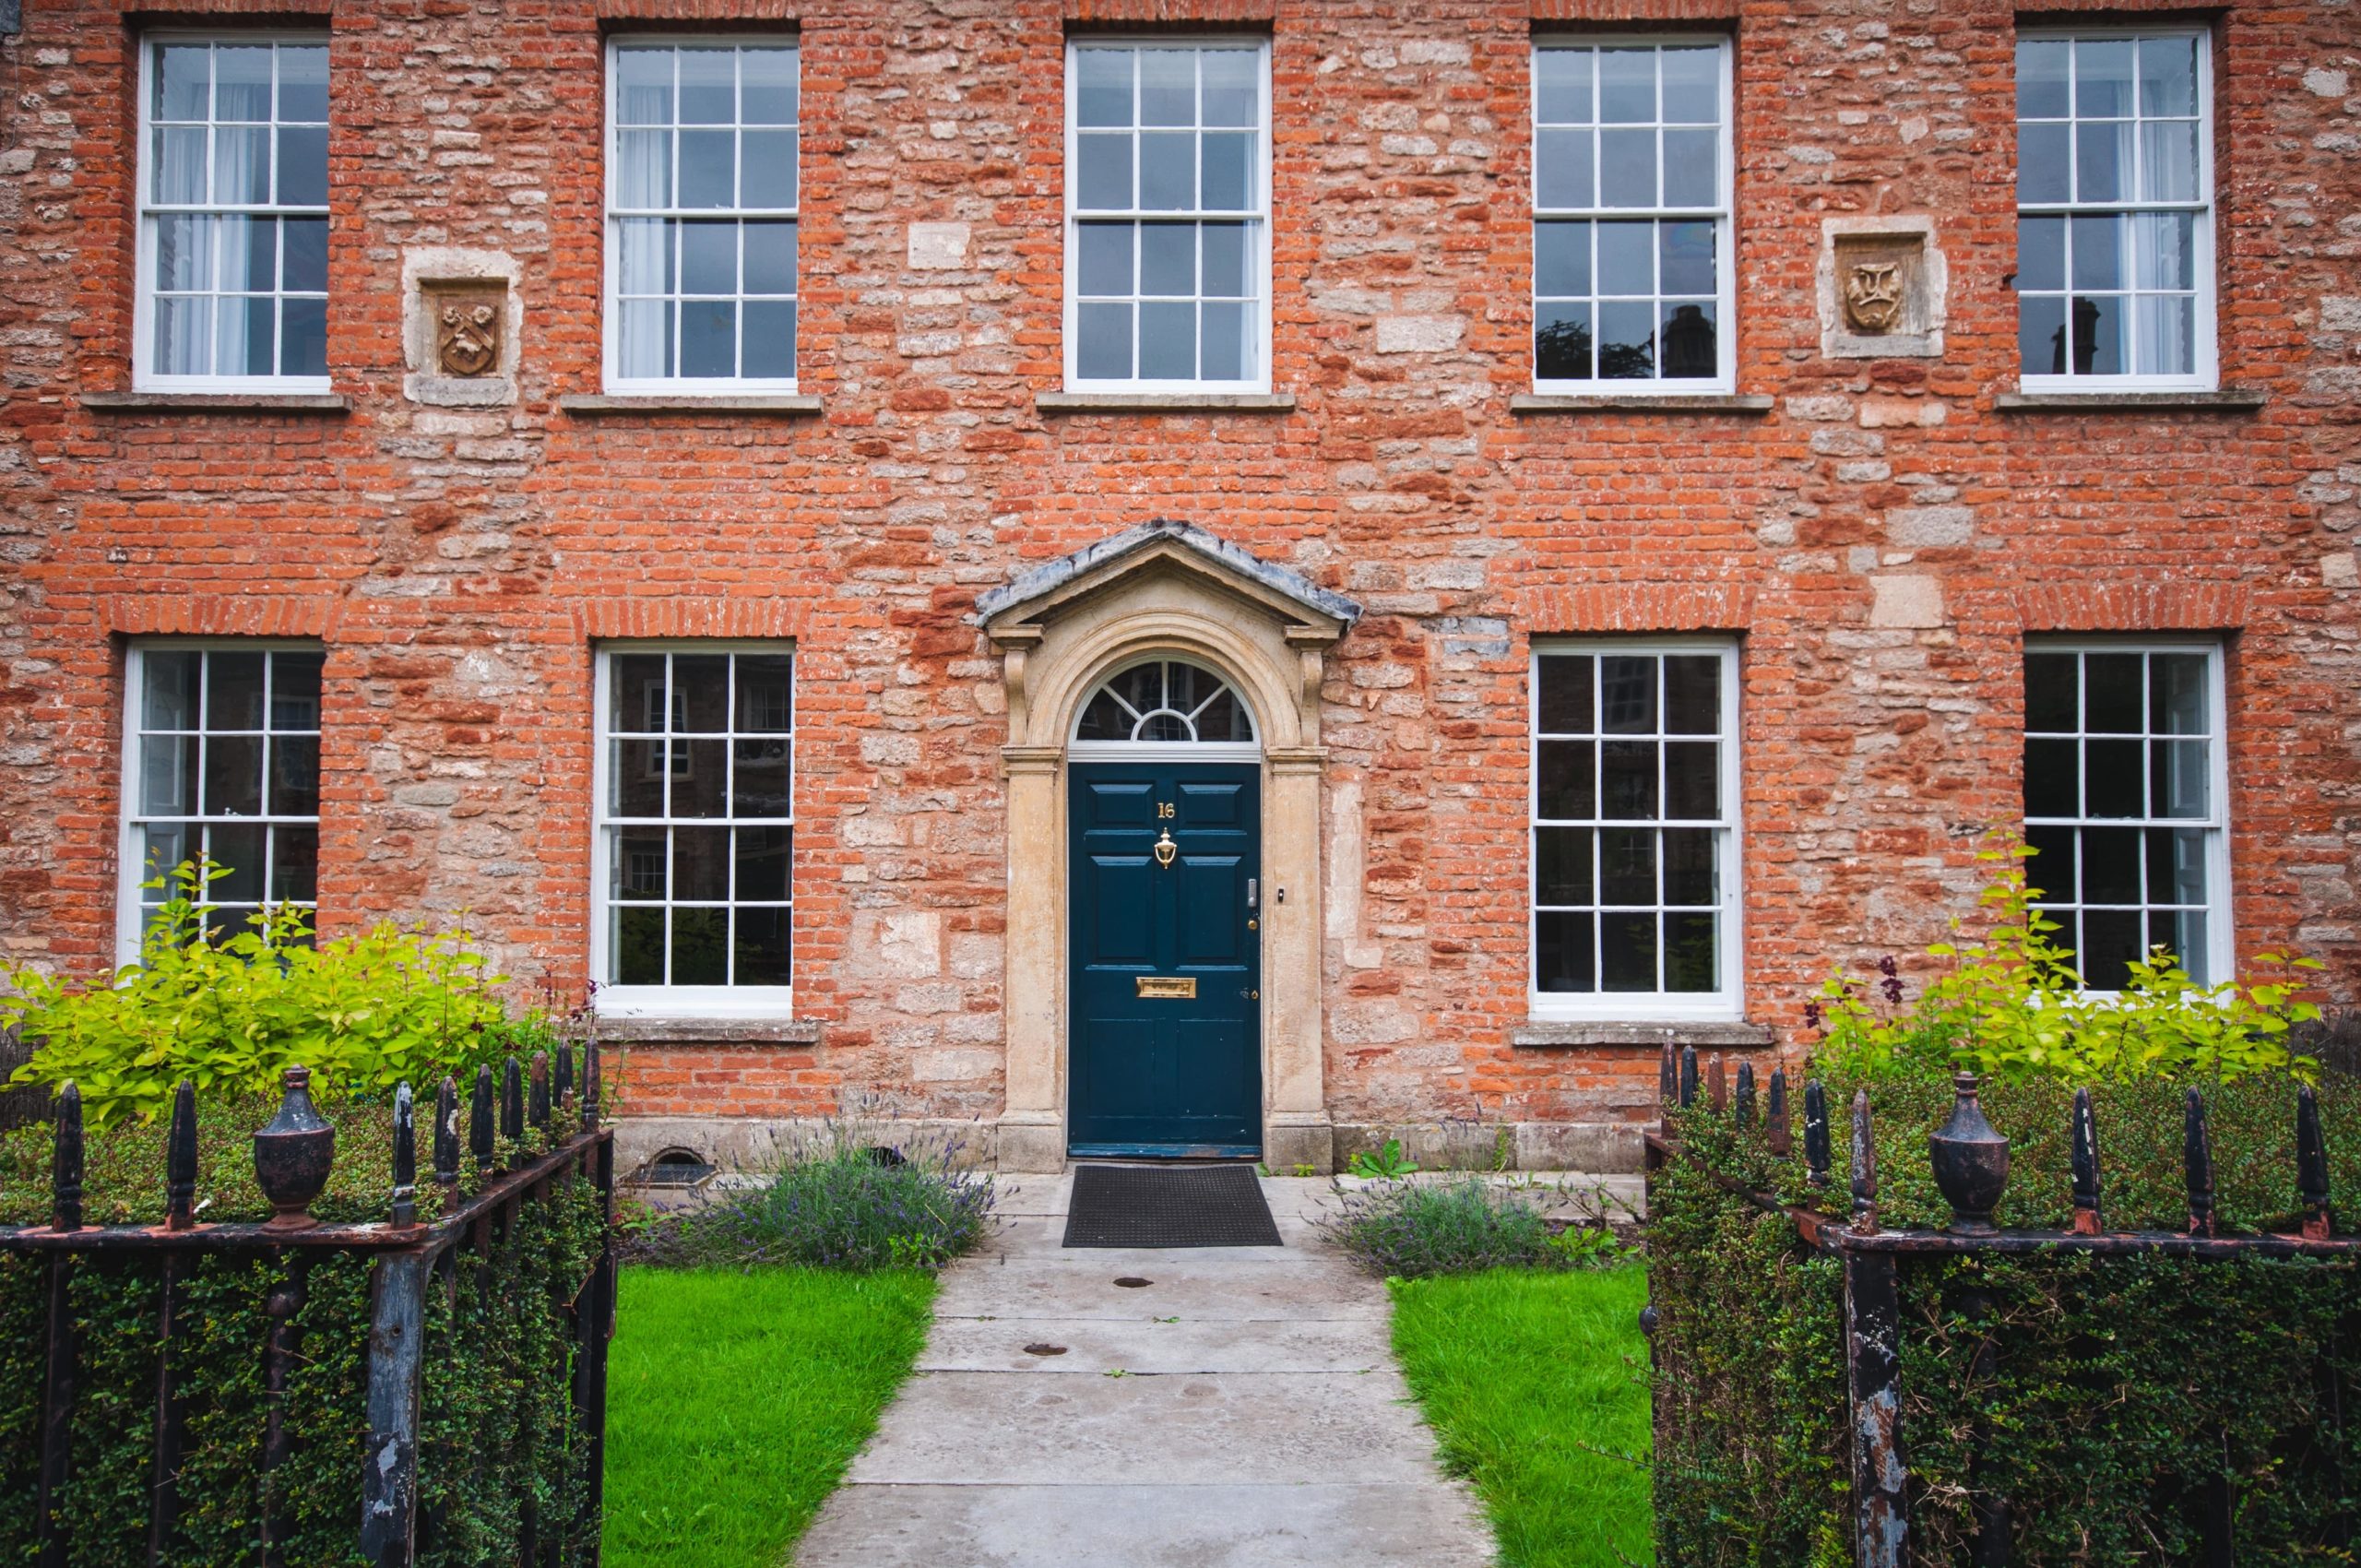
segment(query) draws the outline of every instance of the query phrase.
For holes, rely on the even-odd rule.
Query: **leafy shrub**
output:
[[[171,874],[172,895],[143,934],[140,959],[115,975],[77,983],[23,968],[0,971],[13,995],[0,995],[0,1024],[12,1023],[39,1047],[13,1081],[79,1087],[87,1120],[101,1129],[127,1117],[148,1119],[166,1110],[178,1082],[194,1079],[200,1093],[271,1094],[288,1065],[308,1065],[319,1099],[382,1096],[405,1078],[421,1088],[447,1073],[462,1075],[549,1032],[545,1022],[511,1025],[497,990],[505,978],[491,974],[464,931],[435,934],[382,923],[366,932],[317,943],[306,912],[282,904],[251,919],[251,929],[227,935],[210,931],[200,900],[205,885],[226,868],[184,862]]]
[[[2034,1568],[2077,1563],[2164,1564],[2198,1560],[2205,1489],[2229,1485],[2241,1562],[2343,1562],[2327,1545],[2354,1503],[2346,1477],[2361,1473],[2361,1431],[2334,1414],[2361,1376],[2361,1273],[2351,1260],[2204,1259],[2045,1253],[1900,1258],[1902,1424],[1915,1557],[1926,1562],[1965,1562],[1980,1495],[2003,1494],[2013,1509],[2011,1561]],[[1908,1075],[1828,1081],[1834,1182],[1813,1188],[1797,1158],[1772,1155],[1764,1131],[1702,1103],[1671,1117],[1682,1152],[1652,1176],[1647,1229],[1655,1331],[1656,1494],[1660,1560],[1703,1565],[1850,1563],[1842,1270],[1836,1259],[1802,1245],[1786,1212],[1760,1206],[1733,1186],[1832,1215],[1844,1213],[1851,1127],[1843,1109],[1859,1087],[1871,1095],[1881,1224],[1931,1229],[1951,1218],[1931,1174],[1927,1142],[1953,1103],[1950,1086]],[[2214,1158],[2217,1223],[2227,1231],[2291,1231],[2299,1220],[2293,1147],[2296,1083],[2289,1075],[2252,1074],[2204,1086]],[[2103,1162],[2106,1224],[2112,1229],[2186,1228],[2182,1112],[2186,1085],[2153,1077],[2112,1079],[2092,1088]],[[2070,1222],[2070,1086],[2038,1078],[1993,1086],[1983,1098],[1987,1116],[2011,1142],[2011,1174],[1998,1218],[2003,1228],[2058,1229]],[[2361,1189],[2361,1082],[2331,1071],[2318,1088],[2334,1191]],[[1998,1360],[1978,1356],[1988,1332]]]
[[[1373,1150],[1365,1149],[1353,1154],[1347,1163],[1348,1172],[1355,1177],[1394,1179],[1415,1174],[1420,1168],[1417,1161],[1406,1153],[1399,1138],[1387,1138],[1381,1146]]]
[[[1465,1172],[1428,1182],[1398,1178],[1355,1190],[1339,1186],[1337,1208],[1317,1218],[1313,1223],[1359,1266],[1374,1276],[1407,1278],[1477,1272],[1498,1267],[1564,1268],[1599,1265],[1619,1260],[1624,1252],[1602,1225],[1553,1226],[1548,1208],[1581,1197],[1561,1186],[1496,1182]],[[1589,1218],[1602,1218],[1595,1207]]]
[[[635,1260],[672,1266],[803,1265],[864,1272],[891,1268],[937,1268],[967,1253],[989,1233],[994,1188],[990,1174],[958,1170],[961,1146],[954,1137],[923,1132],[896,1145],[884,1144],[860,1121],[836,1118],[786,1134],[750,1179],[741,1179],[677,1217],[662,1217],[640,1227],[630,1250]]]
[[[2061,1080],[2077,1085],[2143,1077],[2230,1081],[2253,1074],[2311,1073],[2317,1063],[2289,1049],[2290,1028],[2319,1019],[2319,1008],[2299,998],[2303,971],[2321,968],[2318,960],[2267,953],[2257,956],[2269,978],[2202,986],[2162,946],[2132,964],[2129,985],[2118,993],[2085,992],[2068,953],[2049,938],[2059,927],[2033,907],[2039,895],[2021,863],[2036,851],[2010,840],[1978,856],[1994,868],[1979,898],[1990,920],[1986,936],[1934,944],[1926,952],[1950,964],[1906,1008],[1898,967],[1889,956],[1873,986],[1832,974],[1807,1016],[1824,1031],[1813,1060],[1832,1076],[1877,1076],[1968,1069],[2001,1081]]]

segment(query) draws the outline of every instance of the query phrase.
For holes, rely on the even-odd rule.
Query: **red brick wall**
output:
[[[350,414],[87,410],[77,395],[129,386],[131,31],[113,3],[29,0],[26,34],[0,44],[10,115],[0,125],[0,939],[10,956],[89,969],[110,956],[123,636],[148,631],[299,631],[328,641],[323,919],[469,915],[516,973],[579,986],[587,921],[589,638],[629,632],[793,635],[799,650],[798,1011],[827,1025],[818,1049],[639,1051],[650,1108],[798,1111],[855,1088],[939,1116],[997,1113],[1002,886],[999,664],[965,617],[1011,571],[1157,515],[1185,517],[1361,600],[1370,612],[1333,659],[1324,694],[1332,802],[1357,801],[1367,846],[1358,931],[1330,946],[1330,1099],[1340,1121],[1632,1115],[1652,1091],[1643,1060],[1506,1044],[1525,1011],[1523,685],[1530,635],[1714,628],[1743,634],[1748,1010],[1786,1033],[1829,962],[1915,949],[1970,902],[1975,836],[2016,816],[2019,639],[2026,630],[2217,628],[2228,634],[2236,925],[2244,951],[2292,942],[2328,960],[2333,994],[2361,992],[2361,636],[2351,544],[2361,478],[2361,48],[2349,6],[2317,0],[2217,11],[2222,383],[2269,395],[2260,412],[2002,413],[2014,381],[2011,11],[1992,0],[1033,0],[983,6],[914,0],[340,0],[335,6],[331,365]],[[1272,33],[1275,130],[1274,386],[1299,399],[1287,415],[1042,416],[1031,398],[1060,380],[1062,42],[1067,24],[1186,26],[1200,17]],[[1733,27],[1738,42],[1738,391],[1774,397],[1770,414],[1509,414],[1529,374],[1527,49],[1536,24]],[[825,398],[816,420],[713,414],[573,418],[555,399],[599,390],[601,21],[772,26],[791,16],[804,44],[802,386]],[[504,250],[522,266],[522,399],[513,410],[430,410],[402,398],[400,252],[427,244]],[[1824,215],[1928,213],[1951,264],[1947,354],[1939,361],[1821,359],[1812,281]],[[1938,576],[1949,624],[1932,631],[1870,627],[1871,577],[1899,570]],[[940,916],[941,951],[898,970],[875,961],[879,923],[908,910]],[[908,222],[970,224],[969,271],[911,271]],[[1380,352],[1377,321],[1436,317],[1446,350]],[[172,14],[281,21],[305,6],[205,0]]]

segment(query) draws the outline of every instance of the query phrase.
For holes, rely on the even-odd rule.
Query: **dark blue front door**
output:
[[[1086,763],[1072,766],[1071,846],[1070,1144],[1074,1154],[1252,1156],[1260,1153],[1259,940],[1259,771],[1253,765]]]

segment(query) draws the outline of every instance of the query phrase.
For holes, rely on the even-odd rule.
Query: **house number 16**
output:
[[[1157,820],[1169,820],[1175,817],[1175,807],[1172,802],[1157,802]]]

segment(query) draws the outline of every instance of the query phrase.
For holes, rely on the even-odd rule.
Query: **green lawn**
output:
[[[1501,1542],[1502,1568],[1611,1568],[1654,1562],[1649,1472],[1644,1462],[1650,1442],[1645,1341],[1636,1324],[1645,1296],[1645,1270],[1636,1265],[1595,1272],[1540,1273],[1512,1270],[1408,1281],[1394,1286],[1394,1345],[1403,1370],[1439,1438],[1446,1467],[1469,1479],[1484,1501]]]
[[[931,1275],[913,1272],[855,1275],[794,1268],[674,1271],[631,1267],[621,1275],[618,1331],[611,1348],[605,1482],[604,1563],[615,1568],[777,1568],[874,1428],[878,1414],[910,1369],[923,1343],[935,1287]]]

